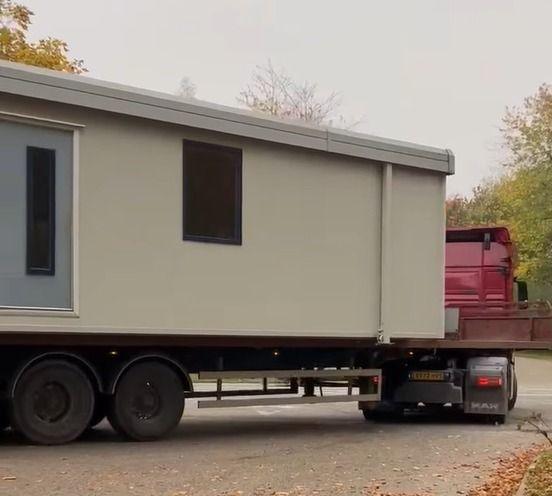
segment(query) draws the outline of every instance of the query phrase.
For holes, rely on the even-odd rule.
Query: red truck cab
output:
[[[514,302],[514,248],[508,230],[504,227],[485,227],[483,228],[456,228],[448,229],[446,235],[445,300],[446,307],[456,307],[461,308],[465,311],[472,307],[478,308],[484,307],[505,307]]]

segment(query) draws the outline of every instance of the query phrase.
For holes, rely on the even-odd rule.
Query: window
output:
[[[241,244],[242,240],[241,216],[242,212],[242,152],[238,149],[188,141],[184,141],[183,160],[183,239],[187,240],[234,244]]]
[[[31,275],[54,275],[55,271],[55,150],[32,147],[27,147],[27,255],[26,259],[27,273]]]

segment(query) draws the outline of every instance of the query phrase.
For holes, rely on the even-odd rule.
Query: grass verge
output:
[[[524,351],[516,352],[516,356],[528,358],[531,358],[547,360],[552,361],[552,351],[548,350],[532,350],[528,351]]]
[[[552,496],[552,450],[550,450],[539,456],[539,457],[528,473],[526,481],[526,485],[525,496]]]

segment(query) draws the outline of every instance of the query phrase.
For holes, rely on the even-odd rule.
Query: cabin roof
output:
[[[251,111],[214,104],[194,99],[185,99],[171,95],[67,73],[29,66],[0,60],[0,92],[15,95],[110,112],[244,137],[343,155],[363,158],[379,162],[430,170],[448,174],[454,174],[454,156],[450,150],[421,145],[338,129],[313,126],[301,122],[282,120]]]

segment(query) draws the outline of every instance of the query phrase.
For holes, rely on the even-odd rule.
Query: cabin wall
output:
[[[78,313],[72,316],[15,315],[0,311],[0,327],[4,330],[65,330],[103,332],[165,333],[369,337],[377,334],[380,317],[380,249],[382,166],[369,161],[252,140],[139,119],[10,96],[0,95],[0,110],[81,124],[78,155]],[[444,175],[395,167],[393,188],[392,265],[389,282],[394,295],[389,331],[392,335],[443,335]],[[182,139],[191,139],[242,148],[243,152],[243,244],[238,246],[182,241]]]
[[[391,227],[391,264],[389,288],[391,310],[387,321],[390,335],[396,337],[431,337],[443,335],[444,310],[445,220],[445,182],[443,176],[434,172],[413,170],[402,167],[394,167],[393,177]]]

